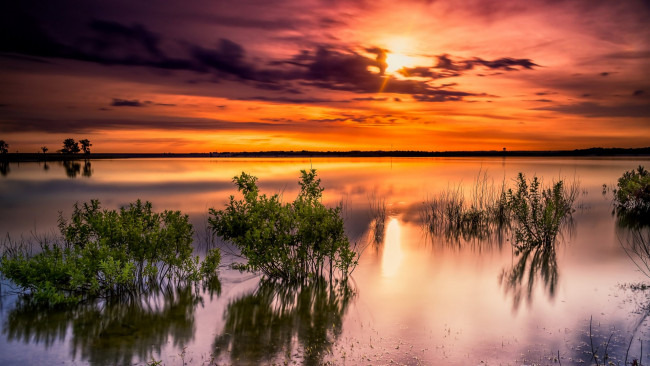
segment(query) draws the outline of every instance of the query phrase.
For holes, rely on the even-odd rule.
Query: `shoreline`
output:
[[[247,152],[219,152],[197,153],[111,153],[71,154],[51,153],[47,154],[39,153],[8,153],[0,157],[0,161],[7,162],[30,162],[53,161],[82,160],[117,159],[150,158],[256,158],[319,157],[356,157],[360,158],[377,157],[619,157],[650,156],[650,147],[642,148],[596,148],[569,150],[530,151],[523,150],[503,151],[403,151],[398,150],[392,151],[360,151],[356,150],[350,151],[269,151]]]

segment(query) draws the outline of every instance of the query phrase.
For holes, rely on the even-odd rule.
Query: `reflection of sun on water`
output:
[[[386,277],[394,277],[397,273],[403,257],[401,245],[401,231],[399,223],[396,218],[392,218],[387,225],[386,230],[383,254],[382,259],[382,274]]]

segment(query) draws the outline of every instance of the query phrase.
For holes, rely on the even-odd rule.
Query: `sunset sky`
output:
[[[0,8],[0,138],[10,144],[10,151],[35,152],[43,145],[55,152],[64,138],[91,139],[93,152],[180,152],[288,150],[502,150],[538,150],[601,147],[650,147],[650,2],[646,0],[542,0],[520,1],[472,0],[389,1],[283,0],[195,0],[133,1],[73,0],[39,1],[4,1]]]

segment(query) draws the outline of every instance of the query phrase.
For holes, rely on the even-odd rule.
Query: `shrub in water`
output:
[[[342,207],[326,208],[321,201],[323,188],[320,187],[320,179],[316,179],[316,170],[301,170],[300,193],[293,203],[282,203],[278,194],[268,196],[264,194],[260,195],[256,182],[258,178],[244,173],[232,179],[244,198],[236,201],[233,195],[224,210],[210,209],[209,224],[216,234],[237,246],[247,261],[243,268],[261,271],[269,277],[292,281],[301,280],[314,275],[319,275],[329,270],[330,278],[335,270],[344,276],[348,274],[350,268],[356,265],[357,253],[351,249],[349,241],[344,232],[343,220],[340,215]]]
[[[573,210],[572,206],[577,194],[577,186],[567,189],[563,181],[555,182],[551,188],[543,189],[537,177],[533,177],[529,185],[523,174],[519,172],[516,190],[509,189],[507,195],[507,201],[513,217],[517,223],[515,230],[515,245],[519,250],[528,246],[553,245],[562,224],[566,222]]]
[[[615,205],[619,211],[627,214],[643,216],[647,218],[650,216],[650,172],[645,170],[643,166],[639,166],[636,170],[626,171],[618,180],[617,188],[615,191]]]
[[[31,255],[27,250],[5,251],[0,264],[0,271],[9,279],[24,290],[31,291],[34,297],[51,303],[72,302],[88,297],[132,294],[153,287],[180,281],[198,281],[202,275],[213,276],[220,259],[219,249],[209,251],[202,265],[198,258],[192,255],[192,239],[193,229],[187,216],[178,211],[153,212],[151,203],[138,201],[118,210],[102,210],[99,201],[92,200],[80,206],[75,204],[73,214],[69,220],[59,216],[59,228],[63,237],[62,244],[42,242],[39,254]]]

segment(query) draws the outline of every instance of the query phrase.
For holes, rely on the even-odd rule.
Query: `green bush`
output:
[[[643,166],[639,166],[636,170],[626,171],[618,180],[617,188],[615,191],[615,204],[617,209],[621,212],[634,215],[646,216],[650,216],[650,172],[645,170]]]
[[[316,170],[301,170],[300,193],[293,203],[282,203],[278,194],[268,196],[264,194],[260,195],[256,182],[258,178],[244,173],[232,180],[243,195],[243,200],[236,200],[232,195],[224,210],[210,209],[209,224],[213,231],[219,236],[237,246],[248,262],[243,267],[252,270],[259,270],[271,278],[278,278],[289,281],[301,280],[314,275],[320,275],[329,269],[330,278],[335,270],[344,276],[348,274],[350,267],[356,265],[357,253],[351,249],[348,239],[344,232],[343,220],[340,215],[342,207],[326,208],[321,201],[323,188],[320,187],[320,179],[316,179]]]
[[[555,182],[551,188],[543,189],[540,182],[536,176],[528,183],[523,174],[519,172],[516,190],[509,189],[507,195],[508,206],[517,224],[515,228],[515,246],[520,250],[541,245],[549,246],[553,244],[561,227],[567,220],[573,211],[572,207],[577,193],[577,189],[566,188],[563,181]]]
[[[72,302],[89,297],[133,294],[153,287],[181,281],[199,281],[202,275],[214,275],[220,259],[219,249],[209,251],[204,262],[199,267],[199,258],[193,256],[192,238],[193,230],[187,216],[178,211],[153,212],[151,203],[138,201],[118,210],[102,210],[99,201],[93,200],[80,206],[75,203],[72,217],[68,220],[59,215],[59,228],[62,235],[62,244],[41,243],[41,251],[33,256],[25,250],[5,251],[0,262],[0,272],[24,290],[32,293],[36,299],[46,300],[51,303]]]

